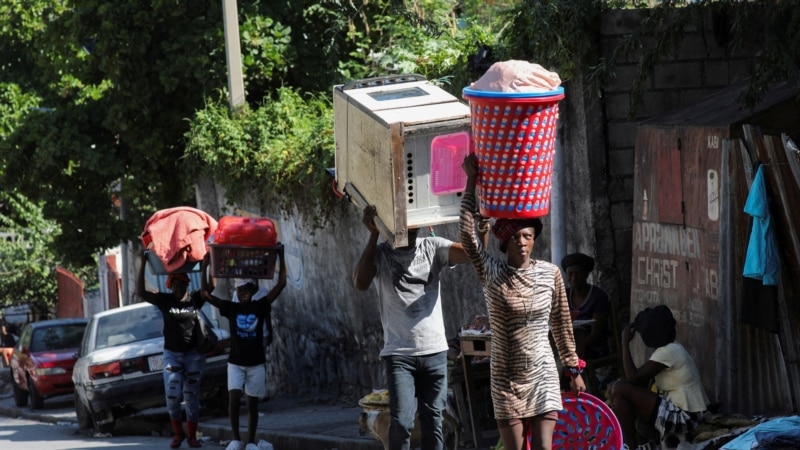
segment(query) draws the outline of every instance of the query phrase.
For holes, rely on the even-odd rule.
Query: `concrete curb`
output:
[[[256,438],[265,440],[273,444],[276,449],[331,450],[370,450],[383,449],[378,441],[368,441],[339,438],[329,438],[322,436],[308,434],[304,435],[267,432],[257,432]],[[64,423],[77,424],[77,421],[66,418],[58,418],[42,413],[31,412],[20,408],[0,406],[0,415],[15,418],[22,418],[35,421],[54,424]],[[198,426],[198,430],[202,432],[204,437],[208,437],[215,442],[226,442],[232,439],[230,428],[211,423],[205,425],[201,422]]]
[[[28,411],[15,407],[11,408],[3,406],[0,406],[0,415],[15,418],[22,418],[30,420],[54,424],[63,423],[77,423],[77,420],[69,418],[60,418],[54,417],[45,413],[41,413]]]
[[[384,447],[376,440],[350,439],[342,437],[324,436],[316,434],[286,433],[267,431],[258,431],[255,439],[263,439],[271,443],[278,450],[380,450]],[[19,418],[53,424],[77,424],[77,419],[51,416],[46,411],[41,412],[33,411],[28,408],[11,407],[0,405],[0,415],[13,418]],[[229,426],[210,422],[200,422],[197,426],[203,437],[217,443],[227,442],[232,439],[232,434]],[[246,433],[246,429],[242,429],[242,434]]]
[[[375,450],[383,450],[382,444],[376,440],[368,441],[357,439],[350,439],[339,437],[328,437],[312,434],[292,434],[276,432],[270,432],[258,431],[256,435],[256,440],[263,439],[273,444],[276,450]],[[205,424],[201,423],[197,426],[204,436],[215,442],[226,442],[232,439],[230,428],[215,424]],[[243,429],[242,436],[247,432]]]

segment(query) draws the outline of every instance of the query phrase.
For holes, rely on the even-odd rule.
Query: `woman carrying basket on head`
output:
[[[475,268],[483,286],[492,330],[490,373],[491,392],[495,416],[505,450],[550,449],[558,412],[562,407],[558,373],[554,355],[547,334],[552,331],[563,365],[571,379],[571,388],[577,392],[584,392],[586,388],[580,374],[582,367],[575,350],[571,320],[563,281],[558,267],[548,262],[532,259],[532,252],[536,238],[542,230],[542,222],[538,219],[498,219],[492,229],[508,259],[504,262],[488,254],[476,232],[475,215],[476,208],[475,187],[478,170],[475,154],[466,157],[462,166],[467,175],[467,184],[461,206],[460,227],[461,241]],[[489,220],[481,218],[479,225],[481,233],[489,230]],[[526,446],[528,434],[532,438],[530,447]]]

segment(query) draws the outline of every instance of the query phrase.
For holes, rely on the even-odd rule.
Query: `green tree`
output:
[[[44,217],[42,203],[32,201],[17,193],[0,192],[0,305],[4,306],[31,303],[38,311],[48,311],[56,304],[57,294],[55,267],[60,263],[53,250],[53,243],[62,231],[57,223]]]
[[[311,223],[319,224],[332,214],[336,199],[331,190],[331,180],[323,169],[334,166],[333,121],[330,91],[334,82],[397,73],[420,73],[443,84],[457,95],[474,74],[469,71],[467,56],[481,45],[493,45],[494,35],[489,27],[479,25],[466,13],[458,17],[451,1],[401,2],[385,1],[359,2],[292,2],[292,8],[274,8],[281,21],[291,24],[293,45],[298,55],[297,64],[289,69],[287,79],[299,82],[297,86],[276,88],[261,104],[252,104],[236,117],[228,115],[224,97],[209,99],[205,108],[197,113],[186,136],[188,161],[192,161],[196,172],[210,175],[225,187],[229,200],[237,201],[247,194],[271,205],[282,204],[285,212],[296,209],[308,215]],[[331,61],[334,55],[347,55],[335,63]],[[325,71],[314,75],[313,70]],[[315,48],[318,55],[310,55]]]
[[[0,54],[10,56],[0,67],[0,79],[16,97],[0,108],[12,109],[24,99],[36,99],[36,103],[3,120],[5,134],[0,142],[0,160],[6,163],[0,182],[4,189],[16,189],[32,198],[45,199],[45,214],[61,223],[65,233],[55,242],[61,254],[77,263],[91,263],[95,253],[126,239],[135,238],[149,215],[158,208],[193,204],[193,180],[185,175],[184,136],[189,127],[188,119],[226,82],[221,2],[208,0],[183,1],[127,0],[108,3],[97,0],[51,2],[43,0],[11,0],[0,6]],[[261,2],[247,2],[241,6],[244,64],[252,69],[247,89],[265,94],[278,86],[290,66],[293,53],[289,45],[288,28],[259,14]],[[126,219],[123,223],[110,194],[118,188],[126,206]]]
[[[227,83],[221,5],[218,0],[122,0],[110,3],[98,0],[9,0],[0,5],[0,82],[3,86],[0,156],[6,170],[0,175],[0,186],[43,201],[44,215],[57,221],[65,232],[54,243],[67,260],[84,265],[93,262],[93,254],[126,239],[135,239],[147,218],[158,208],[193,204],[193,175],[199,175],[203,164],[215,159],[208,149],[230,154],[246,147],[194,146],[203,152],[187,152],[186,144],[205,141],[195,134],[212,128],[201,122],[220,112]],[[333,83],[399,71],[416,71],[445,82],[456,78],[455,91],[467,81],[464,50],[491,36],[477,27],[458,27],[453,2],[442,0],[408,1],[306,1],[239,2],[239,20],[247,98],[252,115],[230,121],[251,133],[266,132],[251,139],[258,145],[237,156],[251,162],[236,165],[226,161],[208,167],[221,182],[268,177],[275,192],[321,192],[327,176],[317,169],[332,165],[331,112],[320,99],[329,96]],[[124,199],[125,221],[112,198],[118,193]],[[284,128],[255,126],[252,122],[281,124]],[[295,107],[301,120],[291,119],[292,111]],[[305,172],[297,169],[307,161]],[[274,158],[285,153],[292,158]]]

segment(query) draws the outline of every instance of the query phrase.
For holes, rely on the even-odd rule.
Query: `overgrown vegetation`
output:
[[[331,180],[324,168],[334,167],[333,118],[330,84],[316,87],[319,91],[306,91],[304,96],[299,89],[280,88],[267,98],[232,116],[228,112],[226,94],[207,100],[205,108],[197,112],[186,135],[186,154],[195,175],[205,172],[223,186],[230,201],[241,201],[247,195],[264,203],[282,202],[287,211],[298,210],[314,224],[320,225],[331,216],[336,199],[331,189]],[[478,24],[471,14],[457,15],[452,2],[437,0],[409,3],[383,1],[362,4],[360,9],[349,9],[350,3],[325,2],[307,7],[308,15],[319,18],[339,17],[322,33],[341,45],[351,48],[347,58],[338,62],[332,83],[393,73],[420,73],[456,94],[480,73],[470,67],[468,58],[480,45],[494,45],[495,39],[490,27]],[[481,6],[473,1],[472,14]]]
[[[323,182],[325,169],[332,165],[333,133],[333,114],[329,98],[320,94],[303,97],[301,93],[289,88],[280,88],[275,98],[254,109],[246,108],[234,116],[230,114],[226,100],[222,98],[210,103],[196,115],[187,134],[186,155],[196,163],[192,167],[194,173],[206,172],[227,189],[226,193],[231,199],[254,198],[273,203],[288,202],[287,209],[296,206],[299,211],[317,219],[319,211],[329,211],[328,204],[333,201],[328,183]]]
[[[52,251],[52,242],[62,232],[58,224],[43,217],[41,203],[32,202],[20,194],[0,192],[0,268],[0,306],[15,305],[23,301],[32,303],[40,311],[46,311],[55,304],[57,294],[56,289],[55,267],[59,263]]]
[[[643,88],[661,62],[678,52],[687,33],[697,31],[713,36],[716,44],[732,55],[746,50],[759,56],[750,68],[750,87],[741,100],[745,106],[752,106],[772,82],[788,81],[800,87],[800,11],[797,2],[715,0],[650,2],[646,1],[563,0],[523,0],[505,16],[510,24],[500,41],[518,57],[537,61],[558,71],[564,81],[581,72],[593,93],[599,94],[601,84],[606,77],[613,76],[618,61],[622,58],[636,58],[637,69],[632,88],[632,110],[641,105]],[[605,55],[601,55],[597,46],[599,41],[598,18],[600,14],[618,8],[639,9],[641,19],[634,32],[621,38],[618,45]]]

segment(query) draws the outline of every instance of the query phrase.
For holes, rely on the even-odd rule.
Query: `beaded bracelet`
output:
[[[565,376],[572,378],[576,377],[582,374],[583,370],[586,366],[586,362],[579,358],[577,367],[571,367],[565,366],[563,372]]]

